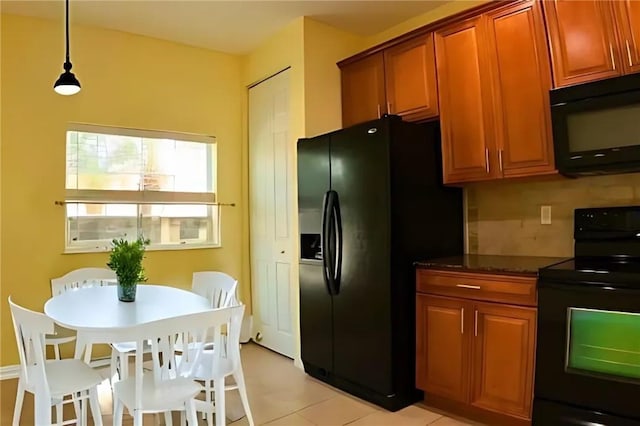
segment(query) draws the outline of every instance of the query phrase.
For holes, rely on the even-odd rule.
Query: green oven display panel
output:
[[[576,372],[591,373],[640,382],[640,314],[575,308],[570,308],[568,317],[569,325],[569,336],[567,360],[567,368]]]

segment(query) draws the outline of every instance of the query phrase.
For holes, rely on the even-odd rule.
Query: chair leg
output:
[[[72,402],[74,407],[74,411],[77,421],[80,421],[80,415],[81,417],[80,408],[80,401],[77,393],[73,393],[72,396]]]
[[[112,348],[110,360],[110,384],[113,388],[113,384],[116,380],[120,380],[118,362],[118,357],[117,352],[116,350]]]
[[[59,403],[55,405],[56,409],[55,408],[56,414],[56,425],[62,425],[64,420],[63,413],[63,408],[62,399]]]
[[[206,414],[207,426],[214,426],[214,407],[213,402],[211,399],[213,392],[212,385],[214,382],[210,380],[207,381],[205,381],[205,389],[207,401],[207,406],[208,412],[203,412],[203,415]],[[214,397],[215,399],[215,394]]]
[[[195,405],[195,404],[192,398],[185,405],[185,407],[186,415],[189,426],[197,426],[198,424],[197,415]]]
[[[164,413],[165,425],[168,426],[172,426],[173,424],[172,412],[170,411],[165,411]]]
[[[127,376],[129,375],[128,371],[129,363],[129,353],[126,353],[118,352],[119,363],[120,367],[120,380],[124,380],[129,377]],[[132,356],[135,356],[135,353],[133,353]]]
[[[51,425],[51,399],[49,395],[42,395],[36,392],[34,395],[34,417],[36,425]]]
[[[91,411],[92,416],[95,426],[102,426],[102,418],[99,401],[97,387],[92,387],[89,391],[89,400]]]
[[[113,422],[113,426],[122,426],[124,410],[124,406],[114,395],[114,403]]]
[[[239,365],[237,369],[233,373],[233,377],[237,385],[240,396],[245,413],[250,426],[254,426],[254,422],[252,416],[249,404],[243,372],[241,365]]]
[[[60,356],[59,344],[55,343],[57,344],[52,345],[54,346],[54,356],[56,360],[60,360],[61,359]]]
[[[133,413],[134,423],[133,421],[134,426],[143,426],[143,412],[140,410],[139,409],[135,409]]]
[[[79,392],[80,398],[80,409],[81,417],[79,423],[83,426],[87,426],[88,422],[87,417],[88,419],[88,413],[87,408],[88,398],[86,398],[85,391],[81,392]]]
[[[14,409],[12,426],[19,426],[22,408],[24,397],[25,389],[24,389],[22,380],[18,378],[18,384],[16,394],[16,399]]]
[[[216,426],[224,426],[226,422],[225,401],[225,390],[224,377],[214,380],[215,404],[215,414]]]
[[[212,395],[213,391],[212,386],[213,381],[209,380],[205,380],[204,383],[205,400],[206,402],[208,407],[210,407],[213,402],[212,401]],[[204,419],[208,419],[208,426],[212,426],[212,422],[211,415],[205,412],[202,413],[202,418]]]

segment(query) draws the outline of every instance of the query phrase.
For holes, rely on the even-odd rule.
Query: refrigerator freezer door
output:
[[[315,369],[329,373],[333,369],[332,299],[328,289],[328,284],[323,276],[323,270],[325,247],[317,247],[321,240],[323,217],[323,201],[330,188],[330,141],[328,135],[311,139],[303,139],[298,142],[298,193],[300,241],[301,246],[300,275],[300,322],[302,359],[306,367],[309,363]],[[302,250],[303,246],[309,249]]]
[[[334,329],[334,375],[383,395],[393,394],[392,362],[390,268],[389,157],[389,120],[379,120],[375,122],[345,129],[332,135],[331,142],[331,187],[338,193],[342,227],[342,265],[339,293],[333,297]]]

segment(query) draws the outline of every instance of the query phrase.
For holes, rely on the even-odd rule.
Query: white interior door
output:
[[[253,316],[253,337],[260,344],[289,357],[294,357],[294,342],[291,309],[292,264],[294,260],[291,226],[291,196],[289,192],[292,168],[289,158],[289,71],[284,71],[249,89],[249,131],[250,219],[251,271]]]

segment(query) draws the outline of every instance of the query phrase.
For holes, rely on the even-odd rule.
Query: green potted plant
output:
[[[135,301],[137,283],[146,281],[144,270],[142,263],[144,257],[145,247],[150,242],[139,236],[135,241],[130,241],[123,238],[112,240],[112,246],[109,259],[107,266],[116,272],[118,283],[118,297],[120,301],[131,302]]]

